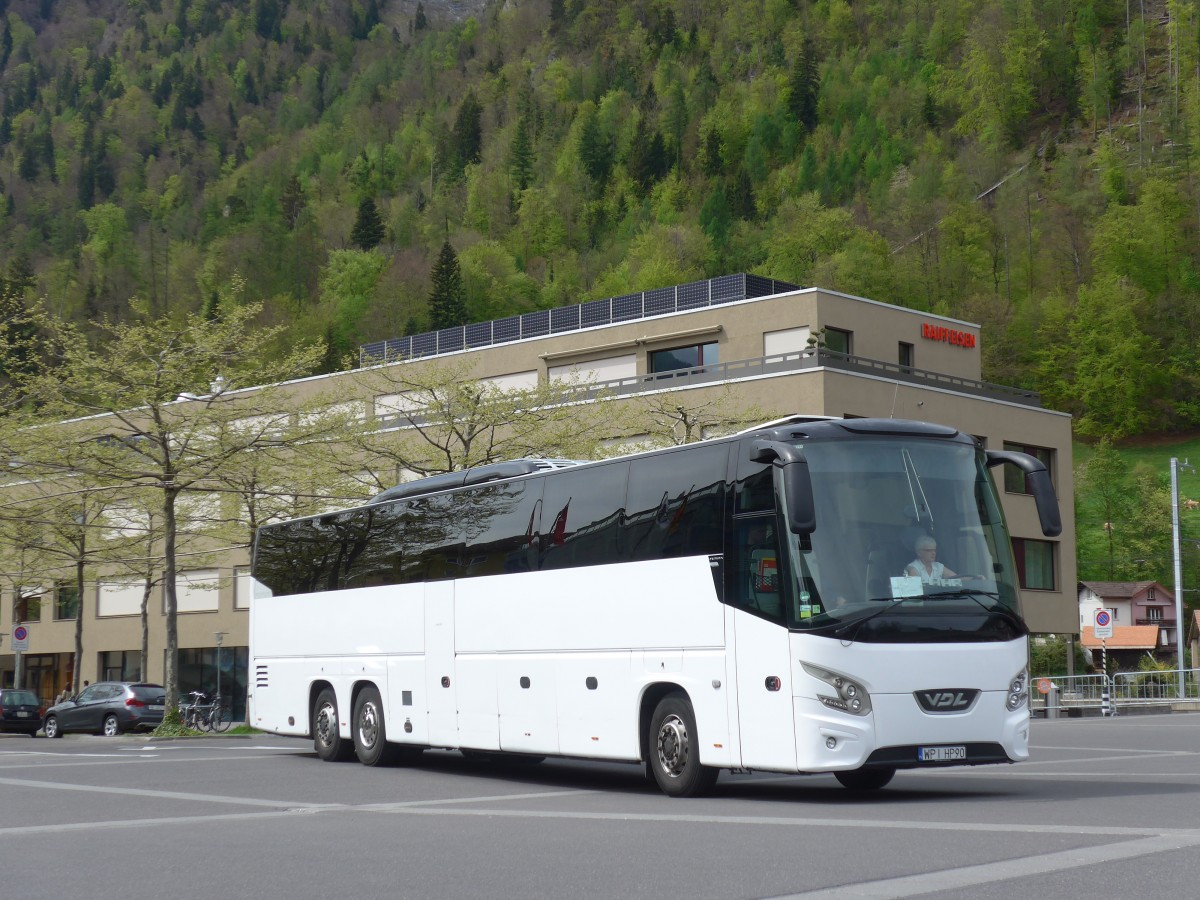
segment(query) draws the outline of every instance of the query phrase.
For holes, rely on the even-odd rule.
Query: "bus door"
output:
[[[459,747],[457,717],[454,623],[454,580],[444,580],[425,583],[424,648],[426,694],[428,698],[428,740],[431,746]]]
[[[732,627],[737,683],[737,714],[742,767],[781,770],[796,770],[796,752],[789,633],[785,623],[786,581],[780,569],[785,565],[778,539],[774,514],[734,517],[731,548],[726,595]]]

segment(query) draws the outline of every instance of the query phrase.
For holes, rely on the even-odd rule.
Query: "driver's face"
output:
[[[923,546],[918,551],[919,557],[923,559],[934,559],[937,553],[936,546]]]

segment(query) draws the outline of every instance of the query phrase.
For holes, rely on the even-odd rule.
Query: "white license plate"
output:
[[[30,717],[30,713],[27,711],[17,711],[16,714],[18,718],[25,718]]]
[[[147,707],[151,711],[162,711],[164,707],[161,705],[154,705],[152,704]]]
[[[956,745],[954,746],[944,746],[922,747],[918,748],[918,760],[925,762],[965,761],[967,757],[966,746]]]

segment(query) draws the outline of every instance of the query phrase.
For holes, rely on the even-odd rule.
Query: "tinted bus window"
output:
[[[540,528],[540,568],[547,569],[606,564],[620,561],[620,522],[623,511],[629,462],[619,462],[562,470],[546,477]]]
[[[478,576],[528,571],[536,565],[536,538],[541,509],[542,478],[527,481],[489,485],[456,495],[458,512],[465,538],[461,565],[463,576]]]
[[[721,553],[722,547],[722,516],[728,445],[698,446],[631,461],[622,549],[629,560],[641,560],[680,556]]]
[[[441,580],[461,576],[460,566],[465,534],[460,518],[461,496],[454,494],[442,494],[409,500],[400,552],[400,572],[403,583]]]
[[[255,576],[277,595],[303,593],[393,583],[399,578],[399,556],[397,548],[402,538],[403,524],[403,503],[372,507],[287,523],[260,530],[256,549]]]

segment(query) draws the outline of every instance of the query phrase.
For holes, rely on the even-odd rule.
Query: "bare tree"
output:
[[[707,391],[691,390],[675,390],[644,395],[639,400],[633,417],[649,446],[680,445],[727,433],[779,417],[783,414],[744,404],[736,390],[725,384]]]
[[[590,458],[595,455],[602,439],[610,434],[617,411],[603,393],[582,380],[551,381],[524,387],[508,387],[475,378],[469,361],[437,365],[421,362],[391,364],[364,372],[361,376],[377,399],[377,428],[363,433],[356,442],[370,468],[392,472],[399,478],[411,473],[422,476],[459,470],[498,461],[527,457],[552,458]]]

